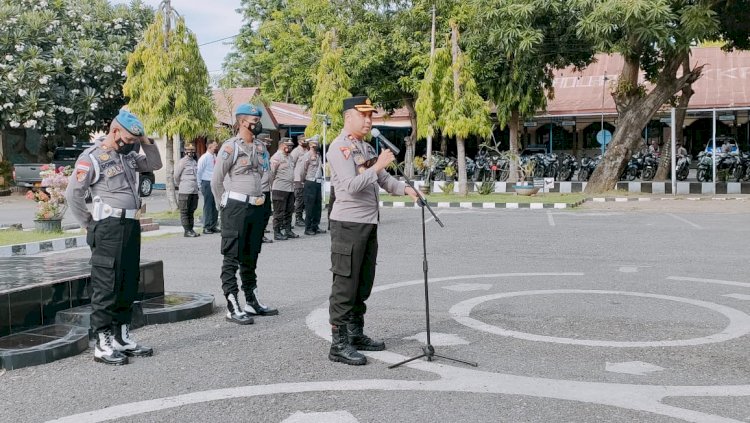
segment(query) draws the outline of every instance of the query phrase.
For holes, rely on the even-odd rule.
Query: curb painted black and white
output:
[[[573,203],[543,203],[539,202],[523,203],[518,203],[510,202],[506,203],[484,202],[429,202],[429,205],[434,208],[455,208],[474,209],[478,208],[483,209],[495,209],[499,208],[512,209],[563,209],[576,207],[583,204],[584,200]],[[387,202],[381,201],[379,205],[383,207],[404,208],[419,208],[416,202]]]
[[[78,236],[61,238],[43,241],[39,241],[13,245],[4,246],[0,246],[0,257],[7,257],[24,256],[50,252],[57,252],[73,248],[83,247],[87,246],[86,239],[86,235],[80,235]]]
[[[715,184],[711,182],[677,182],[675,187],[676,195],[684,195],[695,194],[699,195],[722,194],[750,194],[750,182],[719,182]],[[672,182],[618,182],[615,189],[634,193],[663,194],[672,194]],[[546,191],[552,193],[579,193],[584,191],[587,182],[555,182],[553,187]],[[514,183],[508,182],[495,182],[495,193],[510,193],[515,192],[513,188]],[[441,192],[445,182],[437,181],[433,183],[433,192]],[[481,183],[469,183],[469,190],[473,192],[477,191]],[[454,182],[454,192],[458,192],[458,184]],[[421,185],[421,181],[416,181],[415,185]]]
[[[662,201],[686,200],[691,201],[724,201],[728,200],[743,201],[750,200],[750,198],[736,197],[711,197],[705,196],[707,197],[590,197],[586,198],[586,201],[597,203],[606,202],[639,202]]]

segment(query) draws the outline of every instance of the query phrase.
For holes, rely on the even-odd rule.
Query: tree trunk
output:
[[[452,63],[453,83],[453,102],[459,102],[461,97],[460,74],[460,70],[458,64],[460,49],[458,43],[458,26],[455,24],[451,24]],[[468,194],[466,162],[465,145],[465,139],[461,136],[456,136],[457,158],[459,189],[459,195],[464,196]]]
[[[404,99],[404,105],[408,111],[412,130],[409,136],[405,140],[405,157],[404,172],[410,180],[414,178],[414,166],[415,148],[417,137],[417,118],[413,100],[409,99]]]
[[[600,193],[614,189],[628,160],[641,142],[641,132],[656,111],[687,84],[692,83],[701,76],[702,66],[697,67],[691,71],[685,71],[681,77],[676,76],[677,71],[682,64],[685,54],[673,57],[664,67],[651,92],[642,96],[638,89],[638,81],[639,63],[637,59],[625,57],[625,63],[618,82],[618,87],[613,96],[618,110],[618,125],[613,138],[604,156],[592,175],[584,190],[585,194]]]
[[[166,188],[169,211],[173,211],[177,210],[177,204],[175,195],[174,174],[174,139],[172,135],[168,135],[166,143],[166,154],[167,158],[165,172],[166,170]]]
[[[516,159],[519,151],[518,144],[518,135],[520,120],[519,112],[515,110],[511,112],[511,117],[509,121],[509,132],[510,130],[509,147],[510,153],[509,157],[510,161],[509,166],[509,171],[508,182],[518,182],[518,163]]]
[[[675,115],[675,122],[671,122],[675,129],[675,136],[676,140],[670,140],[670,142],[665,144],[658,169],[654,179],[657,180],[666,180],[669,175],[669,170],[671,166],[672,142],[681,142],[683,135],[683,125],[687,113],[687,109],[690,99],[694,93],[692,89],[692,84],[687,84],[682,88],[682,92],[677,105]],[[682,65],[683,73],[689,72],[689,56],[685,56]]]
[[[447,137],[441,131],[440,137],[441,141],[441,145],[440,146],[441,152],[444,157],[447,157],[447,153],[448,143]]]
[[[459,191],[459,195],[464,196],[468,196],[468,182],[466,164],[465,141],[462,137],[457,136],[456,139],[457,151],[458,173]]]

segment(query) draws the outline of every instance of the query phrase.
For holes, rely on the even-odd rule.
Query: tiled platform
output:
[[[89,303],[90,264],[87,258],[68,258],[61,256],[46,256],[44,257],[20,257],[0,258],[0,337],[55,323],[56,312]],[[141,260],[140,273],[139,300],[146,300],[164,295],[163,263],[159,261]]]
[[[10,370],[49,363],[64,358],[79,354],[88,348],[88,329],[76,326],[62,325],[50,325],[0,338],[0,368]]]

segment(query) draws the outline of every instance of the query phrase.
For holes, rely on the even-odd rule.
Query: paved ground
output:
[[[136,338],[155,347],[156,355],[117,369],[94,363],[89,353],[42,366],[0,374],[0,421],[29,422],[52,420],[79,422],[114,420],[119,422],[250,421],[277,422],[486,422],[588,422],[651,421],[750,422],[750,283],[747,252],[750,235],[750,201],[722,201],[587,204],[582,210],[440,210],[445,230],[428,221],[428,239],[433,340],[437,353],[480,363],[478,369],[442,359],[432,362],[418,361],[391,371],[386,366],[419,353],[425,329],[419,210],[382,209],[377,289],[368,304],[367,331],[386,340],[388,351],[369,354],[370,364],[360,368],[329,362],[326,356],[329,343],[326,303],[330,285],[328,236],[308,237],[264,246],[259,267],[262,300],[280,308],[281,316],[257,319],[255,325],[244,327],[224,323],[219,281],[218,236],[155,238],[144,243],[143,255],[164,260],[167,289],[208,292],[217,296],[217,313],[205,319],[137,329]]]

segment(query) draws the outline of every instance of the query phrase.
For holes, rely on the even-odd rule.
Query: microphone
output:
[[[377,128],[371,128],[371,135],[393,152],[394,155],[398,155],[401,150],[397,147],[385,137],[383,136]]]

